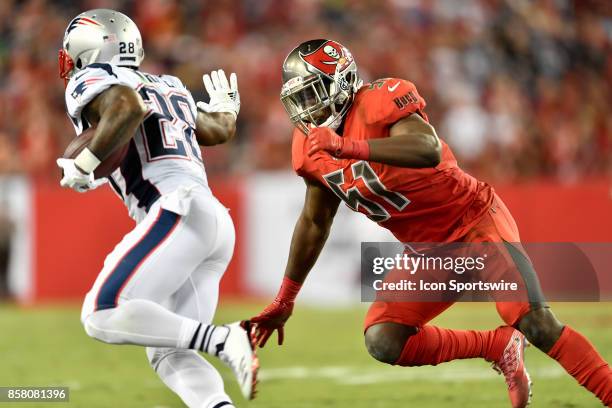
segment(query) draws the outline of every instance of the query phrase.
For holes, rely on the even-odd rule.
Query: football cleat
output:
[[[231,368],[236,377],[242,393],[247,400],[252,400],[255,396],[257,381],[257,374],[259,367],[259,361],[255,351],[254,338],[251,325],[249,321],[243,321],[225,325],[229,330],[223,349],[219,352],[218,356],[227,366]]]
[[[513,408],[525,408],[531,401],[532,393],[531,389],[532,383],[524,363],[524,350],[529,345],[523,334],[516,330],[514,330],[505,348],[501,358],[497,361],[493,363],[493,368],[499,373],[504,375],[508,390],[510,400]]]

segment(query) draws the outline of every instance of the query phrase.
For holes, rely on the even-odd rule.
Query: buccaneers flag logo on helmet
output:
[[[338,66],[341,68],[349,65],[352,60],[352,56],[345,48],[335,41],[327,41],[311,53],[306,54],[300,53],[300,57],[306,62],[321,72],[330,77],[333,77]]]

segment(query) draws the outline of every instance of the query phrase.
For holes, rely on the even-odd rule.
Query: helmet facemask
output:
[[[59,51],[58,59],[59,65],[59,72],[60,78],[64,80],[66,86],[71,76],[75,66],[74,62],[66,50],[62,48]]]
[[[100,51],[96,49],[86,51],[77,56],[75,62],[66,49],[59,49],[59,60],[60,78],[64,79],[66,85],[72,75],[77,71],[97,61]]]
[[[321,75],[312,75],[305,78],[301,77],[297,77],[286,83],[281,94],[281,100],[292,122],[307,135],[310,126],[322,126],[332,118],[333,114],[333,102],[329,95],[328,88],[324,82]]]

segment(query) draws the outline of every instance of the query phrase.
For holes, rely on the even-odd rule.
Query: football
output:
[[[116,169],[120,166],[127,153],[129,143],[127,143],[116,149],[95,169],[94,174],[96,179],[107,177]],[[84,148],[88,146],[95,133],[95,128],[92,127],[87,129],[75,138],[67,147],[63,155],[64,158],[74,159]]]

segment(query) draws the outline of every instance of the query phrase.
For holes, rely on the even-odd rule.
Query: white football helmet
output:
[[[131,19],[122,13],[108,9],[95,9],[81,13],[72,20],[66,29],[63,41],[63,47],[59,52],[59,63],[60,77],[67,82],[74,73],[93,63],[109,63],[121,66],[128,66],[138,68],[144,57],[141,35],[137,26]]]

